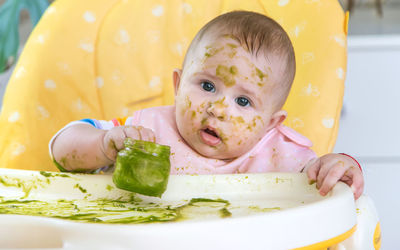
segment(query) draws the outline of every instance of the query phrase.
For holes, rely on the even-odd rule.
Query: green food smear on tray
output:
[[[228,210],[229,202],[221,199],[210,199],[196,198],[179,205],[171,205],[148,202],[138,202],[134,199],[126,200],[111,200],[107,199],[87,200],[62,200],[47,201],[35,200],[13,199],[0,198],[0,214],[8,214],[40,216],[63,219],[84,222],[114,224],[132,224],[162,222],[170,222],[188,219],[188,215],[195,214],[198,210],[202,208],[209,214],[219,215],[220,218],[230,217],[230,213]]]
[[[67,174],[61,173],[48,172],[44,171],[40,171],[39,173],[44,176],[47,177],[64,177],[69,178],[72,177]]]
[[[166,190],[170,172],[170,147],[146,141],[134,140],[127,138],[124,142],[125,148],[119,152],[116,160],[114,173],[113,174],[113,182],[118,188],[145,195],[160,197]]]

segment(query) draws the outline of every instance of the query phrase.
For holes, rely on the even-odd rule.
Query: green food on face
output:
[[[221,47],[217,49],[218,48],[215,48],[207,46],[206,49],[207,50],[205,54],[206,59],[207,58],[211,57],[215,55],[224,49],[224,47]]]
[[[258,68],[256,66],[256,73],[257,75],[260,79],[262,81],[264,77],[268,77],[268,75],[264,73]]]
[[[170,147],[146,141],[134,140],[127,138],[124,143],[125,148],[119,152],[116,160],[115,169],[113,176],[113,182],[118,188],[145,195],[160,197],[165,192],[167,185],[170,172],[170,162],[169,158],[170,154]]]
[[[236,66],[231,66],[229,69],[229,70],[232,75],[236,75],[238,72],[238,70]]]
[[[220,78],[221,78],[225,86],[230,87],[235,85],[236,83],[234,77],[238,72],[238,70],[236,66],[232,66],[228,68],[227,66],[222,65],[218,65],[216,69],[216,75]]]
[[[228,46],[232,48],[237,48],[238,46],[238,45],[230,43],[227,43]]]
[[[235,124],[237,123],[241,124],[245,123],[245,122],[242,116],[231,116],[231,118],[234,122]]]

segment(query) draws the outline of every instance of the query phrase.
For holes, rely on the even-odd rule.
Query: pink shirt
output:
[[[242,173],[269,172],[300,172],[309,160],[317,156],[310,148],[313,144],[310,140],[286,126],[280,125],[272,129],[250,150],[245,154],[229,162],[222,160],[208,158],[199,154],[186,144],[180,135],[175,122],[175,106],[162,106],[137,111],[131,119],[127,119],[125,125],[142,126],[153,130],[157,139],[157,143],[170,146],[171,148],[171,174],[219,174]]]

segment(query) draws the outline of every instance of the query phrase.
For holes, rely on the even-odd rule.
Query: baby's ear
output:
[[[279,110],[273,114],[272,115],[270,119],[270,124],[268,126],[267,131],[283,123],[287,116],[287,112],[283,110]]]
[[[174,69],[173,72],[173,81],[175,94],[176,96],[179,87],[182,73],[182,70],[180,69]]]

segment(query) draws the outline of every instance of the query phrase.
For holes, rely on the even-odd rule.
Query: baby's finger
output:
[[[128,135],[126,136],[135,140],[140,140],[141,138],[140,134],[137,128],[132,126],[125,126],[124,130],[126,135]]]
[[[330,170],[332,168],[337,165],[343,168],[345,168],[344,170],[346,170],[345,166],[344,162],[339,160],[340,161],[336,161],[328,160],[329,161],[322,162],[321,171],[320,169],[319,174],[317,178],[317,188],[320,189],[323,183],[323,182]]]
[[[358,199],[362,194],[363,193],[364,181],[362,174],[359,169],[353,166],[345,173],[347,174],[352,180],[351,188],[353,192],[355,200],[356,199]]]
[[[142,128],[141,130],[140,128],[140,132],[142,139],[142,140],[146,141],[155,142],[155,136],[152,130],[146,128]]]
[[[111,140],[110,144],[113,143],[113,145],[117,151],[119,151],[123,149],[124,147],[124,141],[127,136],[125,132],[123,127],[116,127],[111,130],[110,131],[111,135],[110,133]],[[108,145],[111,146],[113,146],[112,145]]]
[[[328,173],[324,179],[321,186],[319,190],[320,194],[324,196],[325,195],[329,192],[338,181],[342,178],[345,173],[347,169],[339,164],[341,163],[337,163],[332,167],[331,167]]]
[[[319,158],[315,158],[311,160],[310,160],[308,164],[306,165],[305,169],[310,183],[314,183],[316,181],[319,170],[321,165],[320,163],[321,163]]]

